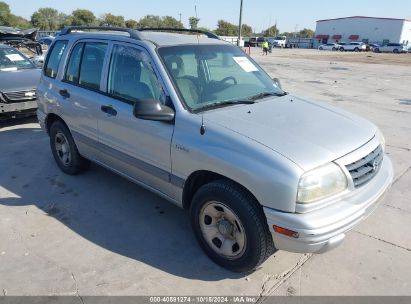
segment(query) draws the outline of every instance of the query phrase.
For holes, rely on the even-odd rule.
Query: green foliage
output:
[[[9,5],[7,3],[0,1],[0,26],[5,26],[16,27],[24,29],[32,27],[29,21],[19,16],[14,15],[11,13]]]
[[[189,17],[189,24],[191,29],[196,29],[198,28],[198,24],[200,20],[199,18],[193,17]]]
[[[224,20],[218,20],[218,25],[216,31],[215,31],[217,35],[222,36],[233,36],[237,35],[237,26],[228,22]]]
[[[59,14],[57,10],[52,8],[41,8],[32,14],[31,18],[31,22],[33,26],[40,29],[41,30],[56,30],[59,28],[58,19]]]
[[[72,20],[71,25],[76,26],[91,26],[96,25],[96,19],[95,15],[91,11],[83,9],[78,9],[72,12]]]
[[[279,36],[277,35],[281,32],[280,31],[276,25],[274,25],[270,27],[262,32],[262,36],[267,37],[272,37]]]
[[[314,31],[310,29],[305,28],[299,32],[298,36],[301,38],[310,38],[314,37],[315,33]]]
[[[125,25],[125,21],[123,16],[116,16],[110,13],[106,14],[105,13],[99,21],[100,26],[105,26],[120,27],[124,27]]]
[[[131,19],[125,21],[125,26],[128,28],[135,29],[139,27],[139,22],[135,20]]]
[[[244,37],[251,37],[253,33],[253,31],[252,27],[246,24],[243,24],[242,26],[242,30],[241,35]]]
[[[175,28],[184,28],[183,24],[179,21],[173,17],[169,16],[162,17],[153,15],[147,15],[139,20],[139,27],[144,28],[164,28],[168,27]]]
[[[216,34],[220,36],[237,36],[238,34],[238,26],[230,23],[224,20],[219,20],[217,29],[215,31]],[[242,24],[242,30],[241,34],[243,37],[252,36],[253,30],[252,32],[252,27],[246,24]]]
[[[161,27],[176,28],[184,28],[184,25],[179,21],[173,17],[169,16],[164,16],[166,17],[162,17],[162,23]]]

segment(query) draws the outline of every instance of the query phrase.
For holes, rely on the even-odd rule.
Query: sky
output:
[[[347,0],[339,1],[309,0],[280,1],[276,0],[243,0],[243,22],[253,27],[254,31],[258,32],[276,23],[281,32],[292,32],[306,28],[315,30],[316,20],[360,15],[365,16],[411,19],[411,0],[398,0],[394,1],[382,0]],[[139,19],[148,14],[164,16],[172,16],[179,20],[181,15],[182,22],[188,27],[188,18],[195,15],[195,5],[197,9],[197,14],[200,19],[199,25],[212,29],[216,28],[218,19],[223,19],[238,25],[240,0],[131,0],[118,0],[112,1],[94,0],[1,0],[9,4],[13,14],[19,15],[29,19],[34,11],[42,7],[52,7],[67,14],[78,8],[90,9],[98,17],[107,12],[117,15],[122,15],[127,19]]]

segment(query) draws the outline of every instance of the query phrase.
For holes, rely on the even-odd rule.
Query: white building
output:
[[[319,44],[326,43],[341,42],[362,41],[366,43],[375,43],[379,44],[396,43],[411,45],[411,20],[405,19],[383,18],[358,16],[349,17],[323,20],[317,21],[314,43],[314,47],[318,47]]]

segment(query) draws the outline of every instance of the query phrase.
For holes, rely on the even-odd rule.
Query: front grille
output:
[[[355,187],[357,188],[364,185],[374,178],[378,172],[381,166],[383,159],[384,155],[383,151],[382,146],[378,146],[375,150],[366,156],[362,158],[357,161],[346,166],[347,169],[351,175]]]
[[[36,91],[34,90],[24,90],[26,91],[21,91],[13,92],[3,93],[7,101],[12,102],[22,102],[36,99]]]

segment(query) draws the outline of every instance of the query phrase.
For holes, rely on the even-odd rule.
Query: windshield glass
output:
[[[254,62],[239,48],[229,45],[187,45],[183,46],[163,47],[158,50],[172,79],[187,107],[193,110],[199,110],[207,108],[213,104],[229,103],[233,104],[237,101],[249,100],[258,95],[262,94],[261,97],[272,95],[283,95],[284,93],[262,69]]]
[[[28,69],[35,68],[33,64],[25,57],[19,52],[17,50],[10,48],[0,48],[0,71],[12,71],[24,69]]]

